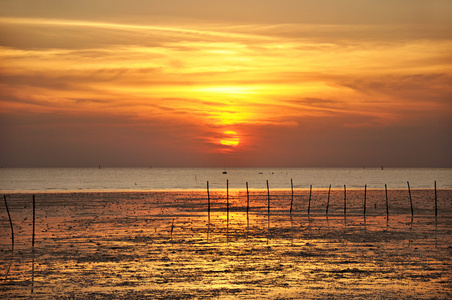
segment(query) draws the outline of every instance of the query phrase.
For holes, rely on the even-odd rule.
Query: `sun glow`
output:
[[[203,93],[207,93],[211,94],[213,93],[225,95],[236,95],[253,94],[255,89],[254,87],[250,86],[215,86],[211,87],[207,87],[197,88],[196,91]]]
[[[220,144],[226,146],[234,147],[238,146],[238,145],[240,141],[239,137],[238,137],[236,132],[232,131],[227,131],[223,132],[223,135],[220,141]]]
[[[356,159],[337,131],[358,140],[369,129],[378,130],[395,129],[394,137],[410,124],[422,124],[442,131],[450,122],[451,67],[450,52],[452,42],[444,25],[408,24],[404,25],[329,23],[324,25],[299,23],[267,23],[262,20],[241,24],[225,20],[214,23],[205,20],[153,18],[123,24],[123,18],[108,17],[109,22],[96,22],[91,19],[52,19],[50,12],[45,18],[36,12],[35,18],[12,18],[13,14],[1,13],[0,26],[7,34],[0,37],[0,101],[0,115],[12,121],[1,122],[2,132],[15,132],[10,135],[0,134],[0,143],[14,142],[18,150],[24,142],[35,143],[34,133],[52,129],[57,137],[63,137],[51,151],[68,148],[60,157],[62,162],[82,149],[86,152],[79,157],[93,157],[93,145],[98,145],[115,162],[114,156],[127,157],[128,164],[142,164],[151,154],[163,164],[182,165],[191,158],[201,165],[223,163],[223,153],[232,163],[261,164],[268,157],[288,164],[323,164],[323,156],[330,157],[333,150],[324,148],[320,137],[331,134],[338,151],[344,151],[344,163],[354,164]],[[109,135],[118,139],[127,138],[127,147],[110,147]],[[22,162],[22,150],[11,151],[11,156]],[[304,155],[297,155],[305,140],[310,143]],[[53,165],[53,155],[43,154],[42,159]],[[42,150],[51,145],[41,138]],[[69,141],[81,145],[71,148]],[[121,151],[132,151],[127,156]],[[398,156],[392,158],[398,164]],[[303,140],[292,138],[303,136]]]

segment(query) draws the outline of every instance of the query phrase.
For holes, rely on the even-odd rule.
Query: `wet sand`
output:
[[[412,190],[414,218],[412,220],[408,190],[389,190],[389,220],[386,216],[385,190],[366,190],[366,217],[363,216],[364,190],[347,190],[347,214],[344,218],[344,194],[342,190],[332,190],[327,217],[326,212],[328,190],[313,190],[309,216],[308,211],[309,190],[295,190],[292,217],[289,213],[291,194],[290,190],[270,191],[270,218],[266,191],[250,191],[250,211],[247,219],[246,190],[229,191],[230,212],[228,223],[225,191],[211,191],[211,215],[208,223],[207,192],[57,193],[36,194],[36,224],[35,253],[31,252],[32,230],[32,194],[10,194],[7,199],[14,227],[15,249],[12,257],[10,226],[3,199],[0,203],[0,298],[73,299],[297,299],[353,298],[380,299],[452,299],[452,190],[438,190],[438,215],[435,219],[434,190]]]

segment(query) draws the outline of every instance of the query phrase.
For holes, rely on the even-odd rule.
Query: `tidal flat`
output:
[[[435,217],[435,196],[433,190],[412,190],[413,218],[407,190],[388,190],[389,212],[386,208],[385,190],[347,190],[345,202],[343,190],[332,190],[329,197],[326,189],[310,190],[295,190],[291,215],[291,190],[270,190],[270,201],[266,190],[251,190],[248,210],[246,190],[210,191],[210,223],[206,191],[63,193],[36,193],[35,244],[32,252],[33,209],[31,193],[15,193],[6,196],[14,231],[14,253],[12,247],[10,224],[3,197],[0,205],[0,298],[8,299],[178,299],[452,299],[452,190],[442,189],[437,192],[438,213]]]

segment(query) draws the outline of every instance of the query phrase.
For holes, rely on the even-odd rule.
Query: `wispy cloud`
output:
[[[103,115],[108,119],[124,120],[138,132],[147,132],[145,128],[152,127],[152,136],[163,137],[155,132],[170,132],[174,140],[191,139],[208,152],[223,146],[217,141],[225,130],[235,130],[243,140],[233,150],[254,149],[251,142],[262,143],[263,131],[277,132],[286,130],[306,134],[299,128],[308,127],[317,132],[324,130],[323,123],[340,128],[378,128],[389,126],[403,125],[428,115],[451,115],[452,58],[450,54],[452,42],[441,33],[427,39],[427,34],[412,35],[401,41],[400,36],[413,30],[409,25],[398,25],[394,33],[389,25],[240,24],[221,24],[201,23],[190,25],[178,23],[146,25],[56,19],[0,18],[1,27],[5,34],[0,39],[0,108],[11,116],[27,114],[42,115],[54,114],[60,116],[69,115],[83,124],[83,116]]]

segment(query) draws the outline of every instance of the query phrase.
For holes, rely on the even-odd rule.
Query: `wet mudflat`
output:
[[[211,211],[209,224],[207,209],[207,196],[205,192],[63,193],[36,194],[36,221],[35,254],[31,250],[32,228],[32,194],[11,194],[7,198],[15,233],[15,250],[12,256],[10,227],[3,200],[0,207],[0,298],[117,299],[131,298],[136,299],[312,299],[339,298],[394,299],[451,299],[452,292],[452,190],[438,190],[438,217],[434,211],[434,192],[430,190],[412,190],[414,215],[412,220],[407,190],[389,190],[389,220],[386,216],[385,192],[381,190],[368,190],[366,196],[366,217],[363,216],[364,191],[358,190],[347,191],[347,214],[344,218],[344,193],[338,190],[332,190],[328,213],[326,217],[327,190],[313,191],[308,215],[309,190],[297,190],[294,199],[292,217],[289,213],[291,197],[290,191],[271,191],[269,217],[267,191],[251,191],[248,218],[246,192],[242,190],[229,191],[229,222],[226,210],[226,193],[222,191],[211,191]]]

